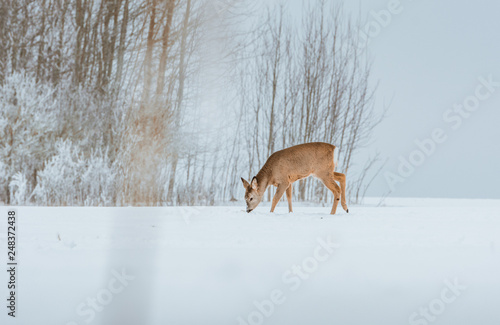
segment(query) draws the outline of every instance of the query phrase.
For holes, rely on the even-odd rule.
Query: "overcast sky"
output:
[[[344,5],[346,13],[358,16],[360,12],[364,22],[362,26],[370,30],[369,43],[367,49],[372,62],[372,84],[378,83],[375,105],[381,112],[385,106],[389,107],[386,118],[376,129],[370,144],[359,152],[357,160],[361,166],[374,152],[380,152],[382,159],[387,160],[385,167],[374,181],[368,192],[368,196],[382,196],[390,192],[389,196],[413,197],[500,198],[500,75],[500,0],[357,0],[353,1],[345,0]],[[274,0],[275,4],[282,1],[294,16],[301,16],[304,1],[320,2],[316,0]],[[261,0],[254,6],[263,8],[271,0]],[[415,142],[420,142],[424,149],[420,149]],[[342,0],[327,0],[328,4]],[[385,13],[391,12],[390,19]]]
[[[402,0],[398,2],[383,0],[345,1],[345,8],[356,13],[360,8],[372,35],[368,46],[373,62],[373,81],[379,82],[376,100],[377,109],[390,104],[387,118],[377,128],[370,146],[363,150],[362,156],[378,150],[388,161],[383,171],[375,180],[367,195],[379,196],[389,191],[392,182],[391,196],[480,198],[500,198],[500,1],[438,0]],[[370,12],[379,12],[390,8],[395,12],[388,23],[386,18],[382,26]],[[429,155],[418,153],[417,139],[426,143]],[[482,86],[489,78],[498,83],[491,94],[487,86]],[[471,110],[453,111],[455,105],[465,101]],[[424,140],[432,137],[442,143],[437,143],[434,150],[429,142]],[[399,171],[401,157],[410,164]],[[301,1],[295,1],[290,10],[299,10]]]

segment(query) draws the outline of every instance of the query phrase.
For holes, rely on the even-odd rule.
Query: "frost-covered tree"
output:
[[[58,123],[55,108],[57,104],[53,97],[55,92],[48,86],[36,83],[35,79],[24,74],[16,73],[7,77],[4,83],[0,88],[0,139],[0,153],[1,169],[4,174],[2,187],[0,189],[0,199],[8,204],[16,197],[19,202],[19,199],[11,190],[17,187],[10,184],[14,179],[18,184],[20,179],[26,180],[25,191],[31,191],[36,185],[37,174],[42,170],[47,159],[53,154],[58,128]]]
[[[49,159],[44,169],[39,173],[37,185],[33,192],[33,196],[36,203],[44,205],[113,205],[116,189],[115,185],[116,175],[116,170],[110,161],[108,154],[99,150],[94,151],[88,156],[80,152],[80,148],[74,145],[69,141],[58,141],[56,145],[56,154]]]

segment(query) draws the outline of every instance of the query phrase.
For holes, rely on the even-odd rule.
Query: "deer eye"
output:
[[[254,200],[252,199],[254,198],[250,198],[250,201]]]

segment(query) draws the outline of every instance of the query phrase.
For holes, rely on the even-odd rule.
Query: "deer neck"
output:
[[[255,176],[257,180],[258,188],[258,192],[260,196],[263,196],[267,188],[270,184],[269,185],[270,178],[266,169],[261,169],[257,175]]]

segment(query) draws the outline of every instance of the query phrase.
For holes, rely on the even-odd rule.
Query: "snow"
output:
[[[19,225],[18,317],[13,321],[2,306],[1,324],[201,324],[205,325],[240,324],[454,324],[500,324],[500,200],[442,199],[406,199],[388,198],[378,207],[379,200],[368,199],[364,206],[351,206],[349,215],[339,208],[336,215],[329,215],[330,207],[294,205],[294,213],[288,214],[286,203],[280,202],[276,213],[272,214],[264,203],[249,215],[242,206],[134,208],[76,208],[18,207]],[[7,207],[1,207],[0,244],[5,253]],[[2,293],[6,294],[7,273],[0,275]]]

